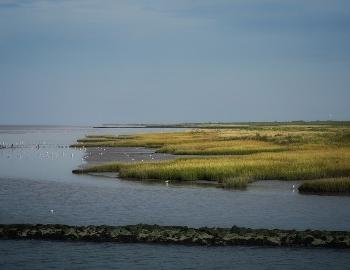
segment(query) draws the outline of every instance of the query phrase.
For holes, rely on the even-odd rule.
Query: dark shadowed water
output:
[[[350,252],[342,250],[322,249],[263,248],[249,247],[201,247],[191,246],[128,244],[106,243],[86,243],[35,241],[21,241],[5,240],[0,242],[0,252],[3,256],[0,262],[0,269],[117,269],[226,269],[248,269],[252,270],[259,269],[273,270],[301,269],[307,270],[312,269],[322,270],[337,269],[347,269],[350,262]]]
[[[291,188],[298,183],[274,181],[257,182],[244,191],[228,191],[213,187],[183,186],[162,183],[152,184],[119,180],[120,179],[71,174],[71,170],[84,163],[85,150],[67,148],[76,139],[92,133],[124,134],[134,132],[147,132],[153,130],[133,129],[94,129],[82,127],[10,127],[0,127],[0,144],[9,146],[14,143],[13,148],[0,149],[0,223],[59,223],[76,225],[99,224],[117,225],[141,223],[168,225],[211,226],[230,227],[234,225],[249,227],[308,229],[350,230],[350,197],[319,196],[301,195]],[[214,248],[146,245],[77,243],[34,241],[0,241],[0,269],[22,269],[25,264],[27,269],[50,268],[80,268],[89,269],[118,267],[132,269],[152,268],[156,269],[201,268],[228,269],[226,268],[269,269],[277,268],[290,269],[301,268],[308,269],[340,269],[349,262],[349,252],[332,250],[306,249],[227,247]]]

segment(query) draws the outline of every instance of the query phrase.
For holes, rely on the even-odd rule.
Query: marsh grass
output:
[[[343,193],[350,194],[350,178],[348,177],[343,177],[341,178],[329,179],[325,179],[313,180],[302,183],[300,187],[298,188],[301,193],[319,193],[319,194],[323,193],[330,194],[335,193],[335,194],[339,193]]]
[[[84,172],[118,172],[121,178],[190,181],[204,180],[217,181],[222,187],[245,187],[250,181],[261,180],[304,180],[329,178],[350,177],[350,126],[322,125],[281,125],[260,125],[229,129],[197,129],[188,131],[176,132],[139,134],[130,136],[124,135],[120,136],[108,135],[100,136],[92,135],[80,140],[74,147],[118,147],[123,146],[157,148],[157,152],[170,153],[180,155],[199,155],[195,158],[181,158],[176,160],[159,162],[128,163],[112,163],[99,165],[84,169]],[[78,169],[77,173],[82,173]]]
[[[141,179],[173,180],[182,181],[195,181],[200,180],[217,181],[222,184],[224,179],[249,176],[250,180],[303,180],[325,178],[350,176],[350,151],[347,149],[328,149],[321,152],[318,150],[314,150],[272,153],[262,153],[253,155],[241,156],[214,157],[200,158],[183,158],[171,161],[135,163],[114,163],[110,164],[93,166],[84,170],[86,172],[104,172],[109,171],[119,172],[120,177],[124,178]]]
[[[263,152],[278,152],[287,150],[289,148],[269,143],[250,140],[232,140],[230,141],[204,141],[185,143],[179,143],[171,145],[167,145],[160,148],[157,152],[162,153],[169,153],[179,155],[244,155]]]
[[[81,168],[73,170],[72,172],[76,174],[80,174],[98,172],[98,173],[103,172],[117,172],[120,170],[121,164],[112,162],[110,163],[108,163],[96,165],[85,168]]]
[[[243,176],[239,176],[241,177],[232,177],[224,178],[222,181],[222,187],[228,189],[245,189],[251,181],[249,178],[250,177]]]
[[[350,126],[314,125],[312,126],[300,125],[275,126],[277,125],[265,126],[247,126],[246,128],[224,129],[197,129],[179,132],[151,133],[132,135],[91,135],[79,140],[77,144],[72,145],[72,147],[140,147],[160,148],[159,151],[176,154],[206,155],[211,154],[248,154],[252,153],[282,151],[290,149],[296,146],[311,144],[328,145],[350,145]]]

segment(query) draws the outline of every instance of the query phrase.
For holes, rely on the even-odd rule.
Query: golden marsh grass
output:
[[[236,129],[211,129],[176,132],[143,134],[130,136],[88,136],[73,146],[83,146],[87,147],[102,146],[116,147],[120,146],[155,147],[158,152],[186,155],[198,155],[198,158],[182,158],[170,161],[156,162],[104,164],[85,169],[84,172],[113,171],[119,172],[120,177],[134,179],[149,179],[183,181],[193,181],[202,180],[215,181],[225,187],[242,188],[252,181],[259,180],[303,180],[329,178],[350,177],[350,128],[346,126],[293,126],[262,126]],[[82,173],[78,169],[74,172]]]

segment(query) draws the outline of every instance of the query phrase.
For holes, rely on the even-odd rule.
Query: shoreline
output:
[[[184,156],[180,156],[166,153],[156,153],[156,149],[154,149],[143,147],[90,147],[85,149],[86,152],[84,156],[84,161],[88,162],[84,166],[89,166],[103,163],[118,162],[132,163],[141,162],[148,162],[152,161],[157,162],[162,161],[173,160]]]

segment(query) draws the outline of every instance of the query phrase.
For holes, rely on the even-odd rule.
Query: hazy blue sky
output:
[[[305,120],[329,119],[350,120],[350,0],[145,0],[141,1],[95,0],[0,0],[0,89],[1,93],[0,124],[83,124],[141,122],[228,121]]]

